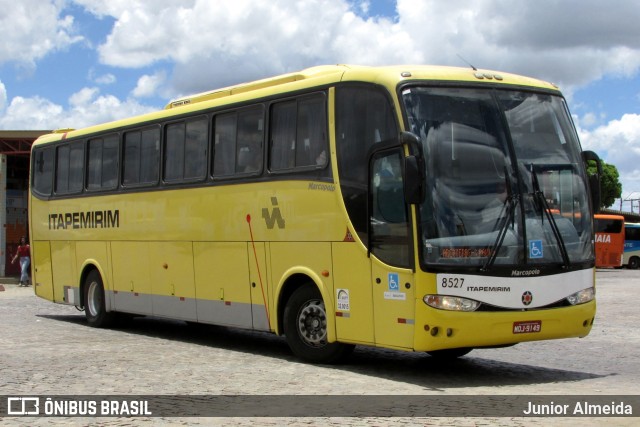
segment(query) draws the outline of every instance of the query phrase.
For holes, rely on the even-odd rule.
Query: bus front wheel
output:
[[[98,271],[94,270],[88,274],[84,284],[84,300],[85,316],[89,325],[93,327],[106,327],[112,325],[114,318],[114,314],[106,311],[105,296],[103,283],[100,275]]]
[[[629,269],[638,269],[640,266],[640,258],[638,257],[633,257],[629,259],[628,265],[627,265]]]
[[[332,363],[340,360],[353,350],[354,346],[335,342],[330,344],[327,340],[327,313],[320,293],[314,285],[307,284],[296,289],[289,299],[285,307],[283,321],[283,328],[289,347],[296,356],[313,363]]]

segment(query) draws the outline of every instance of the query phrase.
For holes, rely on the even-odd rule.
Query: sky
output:
[[[517,73],[557,83],[566,97],[584,149],[596,151],[604,161],[617,167],[623,187],[622,202],[617,201],[612,208],[631,210],[631,199],[640,199],[640,3],[636,0],[538,0],[285,0],[0,0],[0,130],[35,130],[77,128],[161,109],[172,98],[325,64],[343,63],[364,65],[425,64],[466,66]],[[633,203],[634,211],[640,211],[640,200]]]

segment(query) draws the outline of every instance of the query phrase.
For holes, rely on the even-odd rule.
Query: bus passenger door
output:
[[[370,165],[370,193],[369,208],[370,216],[369,245],[371,252],[371,272],[374,312],[375,342],[379,345],[409,349],[413,347],[415,319],[415,285],[411,268],[412,262],[411,228],[409,220],[408,208],[405,202],[401,167],[404,153],[399,149],[381,151],[373,156]]]

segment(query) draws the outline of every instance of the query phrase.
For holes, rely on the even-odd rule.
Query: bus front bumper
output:
[[[595,300],[587,303],[574,306],[540,310],[497,312],[456,312],[435,309],[424,305],[419,299],[416,304],[423,304],[417,311],[414,346],[414,351],[430,351],[450,348],[507,346],[521,342],[576,337],[583,337],[589,334],[595,318],[596,306]]]

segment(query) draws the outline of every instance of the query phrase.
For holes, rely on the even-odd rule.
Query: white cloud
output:
[[[356,6],[364,15],[368,15],[370,10],[371,4],[369,0],[362,0],[358,2],[357,1]]]
[[[35,67],[35,62],[51,52],[63,49],[74,43],[81,41],[82,37],[75,35],[74,18],[70,15],[60,16],[65,2],[58,1],[50,2],[44,2],[40,0],[0,0],[0,28],[2,28],[2,36],[0,40],[0,65],[7,62],[14,62],[28,69]]]
[[[75,0],[96,13],[108,14],[117,20],[106,41],[99,48],[101,61],[107,65],[130,68],[148,66],[160,61],[171,61],[176,65],[172,76],[175,93],[188,93],[304,68],[324,63],[342,63],[346,62],[368,64],[421,62],[423,58],[420,50],[415,48],[412,36],[390,19],[376,18],[364,19],[355,15],[346,0],[292,2],[288,0],[259,1],[243,0],[208,2],[203,0],[176,2],[134,2],[135,8],[127,2],[111,1],[108,5],[92,0]]]
[[[99,92],[99,89],[94,87],[95,88],[84,88],[77,92],[71,95],[69,99],[69,104],[73,107],[81,107],[91,102],[96,96]]]
[[[0,129],[14,129],[29,130],[40,129],[79,128],[146,113],[157,109],[142,105],[134,100],[127,100],[123,101],[111,95],[100,95],[98,88],[83,88],[69,98],[69,109],[40,97],[14,97],[0,118]]]
[[[3,112],[5,108],[7,100],[7,94],[6,89],[4,84],[0,80],[0,112]]]
[[[52,129],[66,127],[66,125],[58,120],[62,119],[63,107],[54,104],[47,100],[39,97],[28,98],[18,97],[14,97],[6,108],[5,113],[0,119],[0,129],[7,129],[33,130],[46,129]]]
[[[389,18],[363,18],[353,13],[353,7],[367,10],[369,0],[312,0],[301,2],[286,0],[259,1],[255,0],[165,0],[150,2],[139,0],[75,0],[94,14],[114,17],[116,22],[106,40],[98,49],[104,64],[121,67],[144,67],[163,60],[175,63],[172,83],[177,94],[198,91],[325,63],[357,63],[370,65],[396,63],[433,63],[465,66],[457,55],[462,56],[478,67],[510,71],[545,79],[562,85],[566,92],[608,74],[634,76],[640,68],[640,35],[637,23],[640,19],[640,3],[634,0],[619,0],[614,7],[597,0],[574,2],[513,2],[509,0],[397,0],[397,16]]]
[[[588,129],[596,124],[598,120],[596,114],[590,112],[588,113],[587,113],[582,117],[580,121],[582,125],[587,127]]]
[[[97,77],[95,77],[94,81],[99,84],[103,85],[107,85],[115,83],[117,80],[116,76],[110,73],[108,73]]]
[[[161,86],[166,80],[166,74],[162,70],[152,75],[144,75],[138,79],[137,85],[135,89],[133,90],[132,95],[137,98],[149,97],[158,95],[158,91]]]
[[[640,114],[625,114],[620,119],[612,121],[591,131],[580,130],[580,137],[584,149],[592,150],[598,153],[608,163],[615,165],[620,174],[620,179],[623,185],[623,193],[626,194],[635,191],[640,191]]]
[[[507,0],[452,0],[448,2],[413,0],[398,0],[400,22],[425,54],[426,62],[463,65],[455,58],[458,53],[479,68],[495,68],[541,78],[560,84],[567,91],[611,73],[629,76],[637,73],[640,66],[640,34],[637,23],[640,18],[640,3],[630,0],[617,2],[616,7],[594,0],[555,2],[514,2]]]

